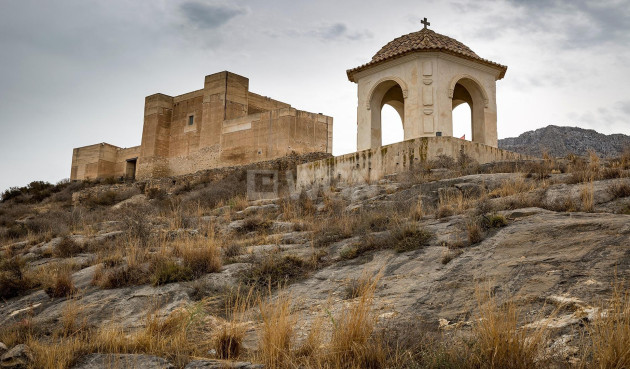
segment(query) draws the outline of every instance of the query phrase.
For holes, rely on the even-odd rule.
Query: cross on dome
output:
[[[429,23],[427,19],[425,16],[423,20],[421,20],[421,22],[424,26],[424,29],[427,29],[427,26],[430,26],[430,21]]]

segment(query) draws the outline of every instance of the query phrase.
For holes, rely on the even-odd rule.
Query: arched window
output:
[[[393,143],[400,142],[404,140],[404,134],[402,118],[401,117],[394,107],[388,104],[385,104],[381,111],[382,140],[382,145],[388,145]]]
[[[475,80],[465,77],[458,80],[453,86],[452,107],[452,127],[453,137],[457,138],[461,138],[465,136],[465,139],[475,142],[486,143],[485,128],[485,105],[487,100],[484,91]]]
[[[392,143],[399,142],[404,140],[404,119],[405,105],[403,89],[397,82],[392,80],[386,80],[377,85],[373,91],[370,100],[371,122],[371,147],[373,148]]]
[[[453,126],[453,137],[458,138],[464,139],[470,141],[472,140],[472,114],[470,105],[467,103],[462,103],[457,106],[453,108],[452,114]]]

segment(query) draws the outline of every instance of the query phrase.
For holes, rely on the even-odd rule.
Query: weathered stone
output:
[[[264,369],[264,365],[260,364],[253,364],[249,362],[233,362],[218,360],[197,360],[189,363],[184,369]]]
[[[76,369],[92,369],[115,368],[153,369],[171,369],[175,368],[172,364],[165,359],[156,356],[137,354],[101,354],[97,353],[88,355],[79,360],[79,362],[71,368]]]
[[[19,369],[26,368],[33,362],[34,358],[32,350],[28,346],[24,344],[20,344],[5,352],[0,358],[0,367],[5,368]]]
[[[325,115],[296,110],[286,103],[250,92],[248,78],[226,71],[205,76],[203,89],[175,97],[157,93],[145,98],[144,125],[141,145],[125,149],[105,143],[75,148],[72,155],[71,180],[77,180],[113,177],[137,178],[142,180],[187,174],[207,169],[240,165],[278,158],[295,153],[300,154],[318,152],[332,153],[332,118]],[[105,157],[111,165],[100,165]],[[256,129],[264,125],[274,129]],[[167,115],[161,113],[163,109],[172,112]],[[189,181],[183,186],[191,186]],[[251,194],[256,195],[269,190]],[[226,114],[216,114],[220,111]]]
[[[112,209],[117,210],[121,209],[126,206],[140,205],[146,203],[147,199],[146,195],[142,194],[138,194],[133,196],[128,199],[122,201],[112,206]]]

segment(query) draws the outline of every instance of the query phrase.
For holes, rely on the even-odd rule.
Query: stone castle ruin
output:
[[[368,63],[347,71],[348,79],[358,85],[357,128],[357,152],[302,164],[297,167],[297,187],[304,187],[338,180],[355,182],[379,180],[385,176],[409,170],[439,155],[456,156],[463,152],[481,163],[528,158],[522,155],[497,148],[497,119],[496,82],[504,77],[507,67],[480,57],[461,42],[430,30],[425,17],[422,30],[399,37],[382,47]],[[173,97],[162,94],[147,96],[145,103],[145,116],[141,146],[124,149],[103,143],[74,149],[71,180],[119,177],[146,179],[193,173],[200,170],[245,164],[278,158],[294,152],[300,154],[315,152],[332,153],[332,117],[296,110],[288,104],[249,92],[247,78],[228,72],[206,76],[204,89]],[[386,103],[399,113],[403,125],[404,141],[382,147],[381,110]],[[453,138],[452,110],[462,103],[470,104],[472,141]]]
[[[226,71],[204,77],[204,88],[174,97],[158,93],[145,98],[144,122],[141,145],[130,148],[121,148],[103,143],[73,149],[71,180],[108,178],[147,179],[187,174],[207,169],[239,165],[278,158],[293,153],[300,154],[314,152],[332,153],[332,131],[333,119],[327,116],[298,110],[285,103],[249,91],[249,79]]]

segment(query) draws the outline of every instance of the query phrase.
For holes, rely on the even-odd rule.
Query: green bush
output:
[[[156,265],[151,278],[151,281],[154,286],[157,286],[176,282],[189,281],[194,279],[194,275],[193,271],[190,267],[181,265],[173,261],[168,261],[161,261]]]

